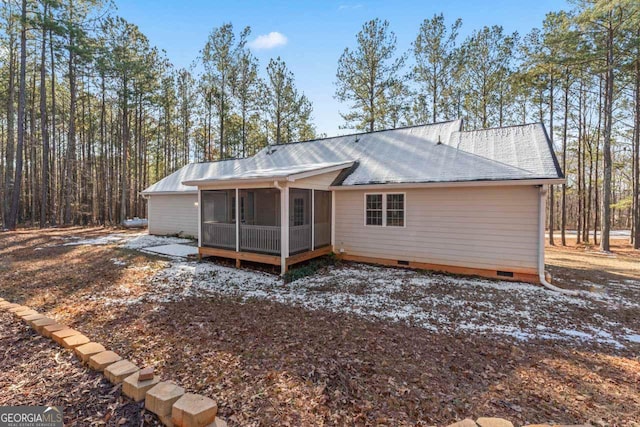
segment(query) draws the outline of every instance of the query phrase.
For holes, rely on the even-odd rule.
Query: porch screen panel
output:
[[[330,191],[326,191],[316,190],[314,198],[314,207],[315,211],[314,216],[314,249],[320,248],[331,244],[331,226],[332,196]]]
[[[293,254],[310,250],[311,248],[311,190],[301,189],[292,189],[290,191],[289,216],[289,253]]]
[[[262,189],[249,189],[240,191],[240,195],[241,199],[240,204],[241,215],[240,230],[240,251],[274,254],[280,254],[280,191],[272,188],[266,188]]]
[[[202,243],[204,246],[217,247],[228,249],[235,249],[236,243],[235,220],[235,190],[230,190],[210,191],[209,190],[201,192],[201,201]]]

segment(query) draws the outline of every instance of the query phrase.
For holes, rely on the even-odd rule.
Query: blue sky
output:
[[[312,100],[314,107],[314,118],[318,131],[333,135],[347,132],[338,128],[344,123],[338,112],[347,110],[347,105],[342,105],[333,98],[335,87],[335,74],[338,60],[345,47],[354,45],[355,35],[367,20],[377,17],[389,20],[391,29],[397,34],[399,51],[407,51],[415,38],[420,24],[423,20],[441,12],[450,23],[459,17],[463,20],[461,39],[484,25],[502,25],[507,32],[517,31],[523,34],[540,25],[547,12],[571,8],[565,0],[466,0],[430,1],[271,1],[267,2],[187,0],[179,1],[153,0],[115,0],[119,15],[136,24],[155,46],[166,51],[169,58],[176,67],[187,67],[194,61],[212,29],[230,21],[238,32],[247,25],[252,28],[251,40],[276,31],[286,38],[286,43],[274,36],[266,40],[281,42],[272,48],[254,49],[263,73],[270,57],[281,56],[295,75],[297,86]]]

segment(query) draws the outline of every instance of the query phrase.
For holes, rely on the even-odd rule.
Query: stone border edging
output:
[[[163,424],[170,427],[226,427],[227,423],[217,416],[218,406],[214,400],[202,395],[185,392],[185,389],[169,381],[161,381],[159,377],[153,374],[153,370],[142,370],[130,361],[122,359],[118,354],[91,340],[80,332],[61,324],[29,307],[12,303],[0,297],[0,310],[12,313],[41,335],[52,340],[62,347],[72,350],[81,363],[96,371],[101,372],[112,384],[122,384],[122,392],[135,402],[145,402],[145,409],[157,415]]]

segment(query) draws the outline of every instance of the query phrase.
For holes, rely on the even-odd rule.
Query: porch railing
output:
[[[290,246],[289,250],[291,254],[311,249],[311,227],[310,223],[305,225],[297,226],[291,226],[289,231],[290,235]]]
[[[232,223],[218,223],[204,222],[202,225],[202,242],[204,246],[219,247],[236,250],[236,226]]]
[[[267,226],[245,225],[240,225],[240,249],[245,251],[262,252],[276,254],[280,254],[280,236],[281,230],[280,226]]]

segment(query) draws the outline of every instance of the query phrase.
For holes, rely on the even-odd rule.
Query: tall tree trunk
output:
[[[614,77],[614,38],[613,29],[609,23],[606,43],[607,49],[605,88],[604,123],[603,157],[604,161],[603,172],[602,221],[602,232],[600,244],[600,249],[605,252],[610,252],[611,208],[612,157],[611,150],[611,141],[613,101]]]
[[[64,213],[63,218],[64,224],[70,224],[72,221],[72,216],[71,201],[74,194],[74,189],[76,173],[76,129],[75,122],[77,95],[75,68],[75,47],[74,28],[69,28],[69,49],[68,72],[70,96],[69,111],[68,138],[67,144],[65,180],[64,203]],[[73,0],[69,0],[69,25],[73,27]]]
[[[51,151],[52,149],[51,157],[52,163],[50,169],[50,178],[52,190],[51,199],[52,204],[50,222],[52,226],[56,226],[58,215],[57,217],[58,202],[57,193],[55,190],[57,187],[57,177],[60,175],[56,173],[56,94],[55,87],[56,83],[55,72],[55,61],[53,37],[53,30],[50,28],[49,33],[50,61],[51,87]],[[49,18],[52,19],[51,10],[49,10]]]
[[[128,100],[128,80],[126,75],[123,80],[123,98],[122,131],[122,148],[121,171],[121,192],[120,215],[120,224],[123,224],[127,217],[128,185],[128,155],[129,133],[129,123]]]
[[[549,244],[555,247],[554,236],[554,227],[555,229],[554,213],[555,203],[554,186],[550,184],[549,199]],[[549,118],[550,126],[549,133],[552,149],[555,150],[554,143],[554,79],[551,75],[550,82],[550,90],[549,101],[550,105]],[[500,116],[500,123],[502,120],[502,110]],[[501,122],[500,126],[502,126]]]
[[[634,234],[633,245],[634,249],[640,249],[640,56],[640,52],[638,52],[636,58],[634,67],[635,69],[635,106],[634,129],[634,151],[633,155],[635,168],[634,169],[634,187],[633,191],[634,207]],[[638,32],[638,37],[640,40],[640,29]]]
[[[562,153],[562,170],[566,177],[567,173],[567,136],[568,126],[569,104],[570,76],[568,68],[566,71],[566,78],[564,88],[564,107],[563,130]],[[566,221],[567,217],[566,206],[566,183],[562,183],[562,190],[561,213],[561,242],[563,246],[566,246]]]
[[[15,229],[18,221],[18,217],[20,201],[22,178],[25,125],[26,93],[26,47],[27,4],[26,0],[22,0],[21,13],[20,57],[19,84],[18,119],[18,127],[17,134],[18,138],[16,150],[14,184],[12,189],[11,198],[11,204],[8,218],[7,219],[7,228],[13,230]]]
[[[12,195],[11,190],[13,186],[14,174],[15,148],[14,120],[15,118],[15,37],[13,29],[13,21],[11,17],[10,18],[8,29],[9,35],[9,64],[7,110],[7,129],[6,152],[5,158],[6,162],[4,182],[4,186],[3,217],[5,222],[4,227],[8,228],[7,222],[9,218],[10,214],[11,199]]]
[[[43,22],[41,48],[40,75],[40,118],[42,142],[43,146],[42,157],[42,177],[40,207],[40,227],[44,228],[47,222],[48,210],[49,168],[49,141],[46,102],[47,101],[46,80],[46,33],[47,35],[46,26]],[[45,1],[44,6],[43,19],[47,18],[47,4]]]

